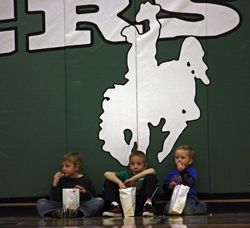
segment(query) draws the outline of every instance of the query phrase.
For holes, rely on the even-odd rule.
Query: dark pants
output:
[[[143,206],[145,202],[149,197],[150,199],[158,186],[158,181],[156,175],[151,174],[145,176],[144,179],[141,189],[140,189],[136,191],[136,214],[140,214],[142,211]],[[119,190],[119,186],[115,183],[108,180],[107,179],[104,183],[104,192],[103,192],[105,204],[110,206],[110,202],[114,201],[118,202],[120,205]]]

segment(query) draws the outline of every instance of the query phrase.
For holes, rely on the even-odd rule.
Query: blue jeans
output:
[[[207,206],[205,202],[199,201],[199,199],[195,196],[187,196],[187,199],[186,204],[182,213],[182,215],[194,215],[205,214],[207,211]],[[166,205],[164,209],[164,214],[168,214],[169,207],[170,205],[170,200]]]
[[[76,209],[83,213],[84,217],[86,217],[97,216],[101,214],[104,205],[104,201],[102,198],[98,197],[94,197],[89,200],[84,201],[80,201],[80,205],[78,209]],[[39,199],[36,204],[37,209],[39,214],[41,217],[45,217],[47,215],[45,214],[49,214],[53,211],[57,209],[61,209],[62,207],[62,202],[59,202],[46,199]]]

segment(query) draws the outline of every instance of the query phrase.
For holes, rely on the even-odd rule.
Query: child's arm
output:
[[[56,173],[53,178],[53,184],[52,182],[53,187],[56,187],[57,186],[60,179],[63,175],[63,173],[59,171],[59,172]]]
[[[91,197],[96,195],[95,189],[91,180],[92,179],[90,179],[85,176],[84,176],[79,183],[76,183],[78,184],[74,186],[74,188],[78,188],[80,193],[80,200],[87,200],[91,198]]]
[[[197,172],[195,168],[189,168],[185,170],[181,172],[180,171],[181,178],[182,176],[183,183],[184,185],[188,185],[190,187],[194,185],[197,179]]]
[[[126,187],[124,183],[116,176],[114,172],[112,172],[108,171],[104,173],[104,176],[106,179],[115,183],[119,186],[120,189],[125,189]]]
[[[51,190],[51,200],[56,201],[61,201],[62,199],[62,189],[61,185],[60,180],[63,176],[63,173],[61,172],[57,172],[54,176],[53,178]]]
[[[133,176],[125,181],[124,184],[127,186],[132,186],[135,181],[147,175],[152,174],[156,174],[156,171],[152,168],[148,168],[150,169],[145,169],[145,170]]]
[[[87,193],[86,192],[86,190],[83,186],[77,185],[76,185],[73,187],[79,189],[79,192],[83,194]]]
[[[175,187],[177,184],[176,180],[175,180],[176,178],[175,177],[180,175],[176,172],[179,172],[175,170],[171,170],[168,174],[164,181],[163,186],[163,190],[168,193],[171,192],[172,194],[172,191]]]
[[[131,178],[135,181],[147,175],[152,174],[156,174],[156,171],[152,168],[148,168],[150,169],[145,169],[145,170],[137,174],[130,178],[131,180]]]
[[[194,185],[195,183],[195,179],[190,175],[186,173],[183,177],[183,183],[184,185],[188,185],[190,187]]]

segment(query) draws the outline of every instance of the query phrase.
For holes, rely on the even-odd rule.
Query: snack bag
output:
[[[63,209],[72,209],[76,210],[79,207],[80,201],[79,189],[73,188],[66,188],[64,189],[63,190]]]
[[[174,189],[170,200],[170,204],[168,213],[173,215],[177,215],[182,214],[183,210],[185,206],[188,192],[190,188],[189,186],[183,185],[176,185]]]
[[[136,188],[134,187],[128,187],[130,188],[123,189],[119,189],[120,199],[123,211],[124,217],[128,217],[133,216],[135,215],[136,197]]]

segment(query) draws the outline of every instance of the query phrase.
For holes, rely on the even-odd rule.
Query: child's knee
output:
[[[103,208],[104,206],[104,202],[103,198],[99,197],[97,197],[95,198],[95,202],[99,207]]]
[[[37,200],[36,204],[37,206],[37,207],[45,205],[48,205],[48,200],[44,198]]]

